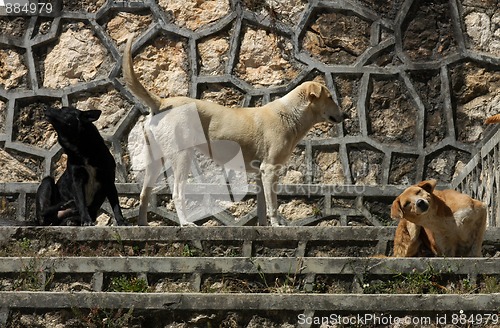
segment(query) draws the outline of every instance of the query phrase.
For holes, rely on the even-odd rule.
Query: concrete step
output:
[[[321,327],[315,320],[345,317],[361,320],[389,320],[389,315],[411,318],[432,318],[434,325],[444,316],[448,324],[466,314],[500,324],[500,257],[466,258],[395,258],[389,257],[395,227],[190,227],[0,227],[0,326],[6,326],[16,317],[28,313],[43,314],[48,312],[101,310],[106,311],[129,310],[143,317],[160,313],[173,318],[182,314],[182,320],[194,320],[201,313],[209,318],[218,318],[221,313],[258,313],[263,316],[270,312],[290,319],[295,327]],[[499,228],[491,228],[486,233],[484,248],[495,254],[500,250]],[[118,278],[132,284],[140,282],[138,291],[130,292],[112,285]],[[211,319],[212,325],[222,325],[215,319]]]

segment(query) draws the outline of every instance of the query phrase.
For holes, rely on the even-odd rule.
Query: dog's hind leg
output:
[[[172,193],[172,197],[175,204],[180,226],[195,226],[197,225],[187,220],[186,210],[185,193],[185,188],[191,162],[191,157],[190,150],[184,150],[178,152],[175,156],[173,163],[174,179],[174,185]]]
[[[196,226],[195,224],[187,220],[186,210],[186,206],[184,197],[185,191],[185,179],[177,178],[174,173],[174,189],[172,195],[174,201],[179,222],[179,226]]]
[[[61,197],[54,180],[52,177],[48,176],[43,179],[37,190],[36,197],[36,220],[38,225],[45,225],[56,224],[58,221],[58,213],[59,207],[58,205],[60,202]]]
[[[146,184],[144,184],[140,195],[140,201],[138,223],[139,226],[148,226],[147,218],[148,208],[149,199],[152,192],[153,187],[150,187]]]
[[[473,244],[469,256],[474,257],[482,257],[482,247],[484,236],[487,226],[487,208],[485,204],[476,200],[475,208],[476,216],[481,219],[477,220],[478,225],[473,233],[475,234]]]
[[[63,201],[54,179],[51,177],[45,177],[37,190],[36,199],[36,223],[39,225],[61,225],[66,218],[77,216],[79,211],[75,207],[75,203],[73,200]]]
[[[138,225],[143,226],[148,226],[147,217],[149,200],[154,186],[162,168],[162,162],[159,158],[158,160],[154,160],[146,166],[144,181],[140,196],[139,216],[138,221]]]

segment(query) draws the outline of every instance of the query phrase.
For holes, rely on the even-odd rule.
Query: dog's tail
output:
[[[490,124],[499,123],[500,121],[500,114],[495,114],[497,115],[494,115],[486,119],[485,122],[486,124]]]
[[[132,48],[133,34],[128,38],[123,56],[122,67],[124,80],[127,86],[132,92],[136,96],[142,100],[146,104],[150,107],[153,114],[157,114],[161,106],[161,98],[147,90],[140,82],[137,77],[133,69],[131,49]]]

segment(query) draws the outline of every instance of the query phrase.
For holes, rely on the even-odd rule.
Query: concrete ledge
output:
[[[255,226],[249,227],[180,227],[165,226],[159,227],[142,227],[136,226],[126,227],[28,227],[6,226],[0,228],[0,241],[27,235],[50,237],[73,241],[114,241],[118,240],[125,241],[170,241],[193,240],[250,240],[254,241],[275,240],[291,241],[296,240],[361,240],[366,240],[393,239],[395,227],[262,227]]]
[[[304,310],[354,313],[365,312],[415,313],[444,312],[471,312],[496,313],[500,307],[500,294],[460,295],[405,295],[341,294],[249,294],[239,293],[231,294],[173,293],[77,293],[55,292],[0,292],[0,307],[16,308],[51,309],[85,308],[116,309],[131,308],[149,310],[192,310],[196,311],[205,310],[271,310],[304,311]]]
[[[0,292],[0,325],[7,320],[9,313],[18,309],[22,311],[72,309],[121,309],[175,311],[269,311],[314,315],[325,313],[357,314],[362,313],[416,314],[439,313],[483,313],[498,314],[500,307],[500,293],[488,294],[448,294],[444,295],[426,294],[360,294],[363,277],[387,280],[399,273],[422,272],[429,269],[461,280],[465,276],[474,284],[482,275],[497,276],[500,265],[500,258],[428,258],[304,257],[306,245],[349,245],[361,243],[386,244],[394,237],[394,227],[204,227],[189,228],[169,227],[0,227],[0,244],[6,244],[25,239],[42,241],[49,246],[51,242],[98,242],[137,245],[156,242],[165,243],[190,241],[212,247],[211,242],[237,241],[243,250],[241,257],[141,257],[45,257],[41,256],[0,258],[0,275],[12,280],[24,271],[37,272],[43,284],[49,276],[57,283],[67,284],[75,279],[84,280],[90,287],[85,291],[32,291]],[[263,274],[280,277],[294,276],[303,283],[303,292],[287,293],[263,293],[258,290],[254,293],[199,293],[210,289],[203,288],[203,277],[215,278],[233,274],[243,281],[254,280]],[[101,292],[110,278],[120,274],[144,278],[153,287],[156,280],[183,274],[183,281],[191,284],[181,293],[129,293]],[[310,293],[317,278],[321,281],[329,281],[332,275],[332,281],[339,279],[351,285],[352,294],[340,294]],[[278,247],[286,244],[296,248],[295,256],[288,257],[252,256],[253,245],[271,245],[278,242]],[[485,243],[499,244],[499,228],[488,229]]]
[[[54,273],[93,273],[97,272],[114,273],[160,273],[237,274],[258,274],[262,273],[287,274],[360,275],[364,274],[385,275],[394,275],[398,273],[421,272],[431,269],[437,272],[450,273],[454,275],[485,274],[497,274],[500,266],[500,258],[369,258],[347,257],[323,258],[319,257],[289,258],[281,258],[259,257],[254,258],[240,257],[62,257],[56,257],[42,258],[30,257],[10,258],[0,257],[0,273],[21,272],[29,265],[38,272],[47,271]]]
[[[85,240],[89,241],[112,240],[138,240],[142,241],[149,240],[167,241],[184,240],[303,240],[354,240],[363,241],[385,239],[393,239],[396,227],[375,227],[371,226],[357,227],[301,227],[297,226],[285,227],[261,227],[257,226],[247,227],[174,227],[170,226],[154,227],[141,227],[137,226],[129,227],[36,227],[2,226],[0,230],[0,241],[17,237],[24,234],[51,236],[76,241]],[[486,229],[485,240],[491,242],[500,242],[500,228],[495,228]]]
[[[257,226],[245,227],[174,227],[170,226],[154,227],[142,227],[136,226],[126,227],[36,227],[0,226],[0,242],[24,236],[56,238],[63,240],[76,241],[168,241],[205,240],[220,241],[224,240],[243,241],[364,241],[393,240],[395,227],[375,227],[371,226],[359,227],[314,227],[300,226],[278,227],[261,227]],[[500,243],[500,228],[488,228],[485,235],[485,243]]]

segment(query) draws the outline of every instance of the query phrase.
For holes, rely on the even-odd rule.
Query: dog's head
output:
[[[310,102],[309,108],[318,114],[324,121],[328,121],[334,123],[339,123],[346,118],[345,114],[342,112],[337,104],[333,99],[332,95],[325,85],[315,82],[306,82],[302,85],[304,86],[307,97]]]
[[[411,222],[421,225],[423,219],[425,219],[425,215],[432,209],[433,203],[433,192],[437,182],[436,180],[427,180],[419,183],[408,188],[393,201],[391,209],[391,217],[394,219],[406,219]]]
[[[45,111],[45,117],[57,132],[59,141],[64,148],[69,143],[75,144],[83,138],[90,137],[89,133],[93,133],[91,131],[97,131],[96,127],[91,123],[100,118],[101,110],[93,110],[83,111],[70,107],[64,107],[61,109],[50,108]]]

